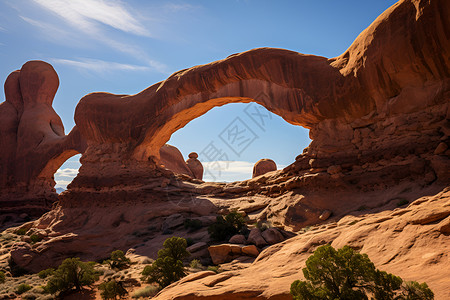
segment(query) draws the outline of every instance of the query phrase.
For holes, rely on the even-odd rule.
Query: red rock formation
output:
[[[201,180],[202,180],[203,176],[204,169],[202,164],[198,159],[198,154],[195,152],[193,152],[189,154],[189,157],[186,163],[194,176],[194,178]]]
[[[173,171],[174,173],[183,174],[193,177],[194,176],[191,170],[186,163],[181,153],[176,147],[166,144],[161,147],[159,152],[160,154],[160,161],[164,167]]]
[[[274,171],[278,170],[277,169],[276,163],[273,160],[269,159],[262,159],[258,161],[254,164],[252,175],[253,178],[264,174],[268,172]]]
[[[269,220],[276,225],[298,230],[307,225],[319,223],[324,211],[328,210],[331,217],[326,222],[336,221],[346,215],[394,209],[400,199],[413,200],[443,189],[450,183],[449,137],[450,133],[450,25],[447,16],[450,11],[450,2],[445,0],[403,0],[391,7],[362,32],[346,52],[338,57],[330,59],[279,49],[263,48],[232,55],[223,60],[181,71],[133,96],[92,93],[80,100],[75,113],[76,126],[88,145],[81,159],[82,167],[66,193],[61,196],[59,206],[32,225],[50,232],[48,240],[29,248],[19,245],[12,254],[15,260],[21,267],[36,270],[61,259],[76,249],[84,259],[105,257],[114,244],[119,248],[131,247],[136,240],[128,239],[136,226],[161,223],[161,214],[185,213],[199,216],[238,209],[245,212],[252,221]],[[246,181],[226,184],[184,182],[167,170],[157,167],[159,150],[176,130],[216,106],[234,102],[252,102],[258,102],[290,123],[309,127],[312,143],[290,166]],[[392,272],[414,279],[406,269],[411,264],[415,271],[427,266],[416,261],[428,243],[440,251],[448,246],[448,221],[439,228],[409,226],[400,240],[385,246],[393,260],[386,262],[381,259],[384,250],[379,247],[380,221],[374,219],[369,232],[358,231],[361,236],[352,236],[354,227],[347,230],[334,229],[322,237],[326,243],[342,233],[342,242],[351,243],[370,237],[367,251],[376,264],[398,265],[406,273]],[[270,260],[283,269],[300,256],[304,261],[308,253],[297,251],[300,245],[311,242],[304,250],[309,251],[323,242],[301,237],[284,252],[281,263],[276,262],[276,250],[285,245],[271,247],[259,257],[254,269],[236,273],[236,279],[216,278],[222,287],[210,292],[211,283],[191,282],[183,298],[229,296],[241,277],[249,279],[234,297],[285,297],[288,289],[279,282],[268,285],[271,270],[263,264]],[[277,269],[281,281],[299,277],[298,265],[287,273]],[[439,259],[428,275],[448,267],[448,261]],[[401,247],[407,240],[411,253]],[[387,228],[403,225],[385,222]],[[387,237],[394,239],[398,233],[393,231]],[[441,279],[430,275],[436,284]],[[251,277],[252,272],[258,274],[258,278]],[[174,295],[169,292],[161,299]]]
[[[6,101],[0,104],[0,191],[0,209],[3,215],[9,212],[27,212],[31,214],[38,215],[49,209],[52,201],[56,199],[53,175],[62,163],[70,157],[84,150],[85,146],[76,127],[71,132],[68,136],[64,136],[64,127],[59,117],[52,108],[53,99],[59,84],[58,76],[50,64],[39,61],[29,61],[21,69],[10,74],[5,83],[5,91]]]

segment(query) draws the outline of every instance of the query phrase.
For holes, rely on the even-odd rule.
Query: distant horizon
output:
[[[397,1],[375,1],[363,2],[354,0],[343,3],[328,0],[318,1],[287,1],[282,4],[269,1],[244,0],[228,1],[197,1],[193,4],[185,1],[171,1],[167,2],[130,0],[126,2],[112,0],[108,1],[92,0],[88,1],[52,0],[5,0],[0,5],[0,79],[4,82],[9,73],[21,67],[28,60],[43,60],[52,64],[60,77],[60,86],[52,105],[66,126],[66,135],[74,125],[73,115],[78,101],[86,94],[97,91],[104,91],[119,94],[134,94],[166,78],[176,71],[226,58],[229,55],[261,47],[283,48],[302,53],[328,57],[336,57],[345,51],[362,31],[368,27],[378,16]],[[294,162],[295,158],[310,142],[307,129],[292,125],[256,104],[231,104],[215,108],[174,133],[168,143],[179,148],[186,160],[190,152],[200,153],[211,143],[220,148],[230,162],[204,177],[207,181],[233,181],[251,178],[251,170],[254,163],[261,158],[272,158],[280,168]],[[238,152],[228,146],[220,133],[234,122],[245,123],[253,133],[251,142]],[[79,167],[78,155],[69,159],[55,175],[56,187],[65,187],[76,174]],[[264,127],[253,119],[249,109],[266,115]],[[199,159],[207,165],[208,159],[200,155]]]

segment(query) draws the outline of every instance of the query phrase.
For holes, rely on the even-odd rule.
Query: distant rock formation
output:
[[[201,180],[203,179],[203,173],[204,169],[202,164],[198,159],[198,154],[195,152],[193,152],[189,154],[189,157],[186,163],[191,171],[194,177],[195,178]]]
[[[275,162],[273,160],[269,159],[260,159],[260,160],[256,162],[253,168],[253,171],[252,178],[259,176],[272,171],[276,171],[277,170],[277,166]]]
[[[191,177],[194,177],[193,173],[186,163],[181,152],[180,153],[179,149],[171,145],[165,144],[160,149],[160,161],[166,168],[171,170],[175,173],[187,175]]]

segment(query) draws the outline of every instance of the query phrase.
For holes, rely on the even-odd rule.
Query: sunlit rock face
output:
[[[93,93],[81,98],[75,112],[76,129],[65,138],[57,128],[49,101],[55,87],[53,75],[41,82],[50,82],[48,90],[35,89],[44,92],[35,106],[45,111],[39,124],[21,126],[28,108],[24,105],[22,114],[17,104],[29,101],[20,84],[20,93],[7,92],[7,102],[2,104],[2,138],[11,142],[12,147],[2,148],[2,157],[14,157],[15,164],[2,170],[2,182],[12,188],[17,181],[31,191],[37,177],[50,183],[55,168],[45,167],[62,153],[52,149],[62,149],[78,134],[88,145],[81,158],[79,174],[60,197],[58,206],[32,225],[36,228],[48,231],[50,238],[32,248],[16,248],[14,259],[23,269],[38,270],[59,262],[75,249],[82,259],[100,259],[115,249],[128,249],[140,241],[132,236],[136,229],[155,228],[148,243],[160,242],[162,224],[172,215],[209,220],[218,214],[233,210],[242,211],[254,222],[268,219],[273,225],[296,231],[306,226],[323,222],[335,222],[349,214],[370,214],[395,209],[400,201],[410,202],[442,190],[450,183],[450,121],[450,25],[445,17],[450,10],[450,2],[443,0],[405,0],[397,3],[377,18],[342,55],[330,59],[281,49],[261,48],[232,55],[220,61],[183,70],[135,95],[115,95],[107,93]],[[310,128],[311,144],[286,168],[240,182],[230,183],[205,183],[187,176],[177,175],[160,165],[164,159],[160,150],[175,131],[214,107],[236,102],[257,102],[290,123]],[[237,273],[232,285],[219,280],[224,287],[215,294],[207,283],[192,294],[183,294],[185,299],[196,297],[220,299],[220,294],[279,299],[287,298],[286,283],[293,275],[279,272],[284,283],[269,285],[271,273],[263,261],[272,259],[271,266],[287,266],[297,259],[299,244],[287,242],[283,248],[275,246],[262,254],[252,272],[259,272],[256,279],[244,271]],[[380,254],[383,250],[375,247],[381,236],[387,241],[398,233],[387,229],[404,225],[393,213],[383,232],[377,215],[371,216],[371,227],[363,229],[360,236],[350,235],[355,227],[333,229],[327,226],[320,240],[297,240],[307,252],[322,242],[333,241],[340,233],[343,241],[359,246],[365,235],[373,237],[369,251]],[[400,274],[409,267],[400,257],[413,261],[428,242],[443,250],[448,244],[445,219],[439,228],[423,227],[424,235],[419,244],[404,253],[388,248],[395,260],[388,266]],[[409,227],[398,244],[405,240],[415,243],[412,238],[418,227]],[[17,157],[29,157],[46,166],[30,167]],[[445,209],[436,197],[427,200],[439,212]],[[415,206],[402,221],[409,222],[419,211]],[[233,289],[239,278],[247,278],[235,294]],[[186,170],[178,154],[178,163],[186,174],[195,172],[190,167]],[[41,74],[51,74],[49,64],[32,62],[46,67]],[[283,249],[284,260],[276,261],[277,249]],[[448,269],[448,262],[433,260],[442,269]],[[174,287],[167,297],[180,292]],[[379,254],[374,254],[381,264],[385,263]],[[18,135],[17,144],[13,144],[14,132]],[[2,164],[10,163],[11,159],[3,159]],[[21,77],[23,70],[13,76]],[[448,199],[448,189],[443,195]]]
[[[4,85],[6,101],[0,104],[0,211],[4,214],[16,212],[38,215],[50,208],[52,203],[56,198],[53,175],[62,163],[70,157],[84,150],[85,146],[76,127],[69,135],[65,136],[62,122],[52,107],[52,103],[59,84],[58,76],[50,64],[40,61],[30,61],[23,65],[21,69],[13,72],[9,75]]]

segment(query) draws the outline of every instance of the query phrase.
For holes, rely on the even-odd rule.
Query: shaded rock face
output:
[[[0,104],[0,210],[2,214],[17,212],[26,212],[31,215],[39,215],[50,208],[52,203],[56,198],[53,175],[62,163],[70,157],[84,150],[85,146],[76,127],[66,137],[63,125],[59,117],[52,108],[53,99],[59,84],[58,76],[50,64],[40,61],[30,61],[23,65],[21,69],[13,72],[9,75],[4,85],[6,101]]]
[[[253,168],[253,172],[252,176],[253,178],[264,174],[268,172],[274,171],[278,170],[277,169],[276,163],[273,160],[269,159],[262,159],[255,163],[255,164]]]
[[[168,169],[172,170],[174,173],[183,174],[193,177],[194,176],[191,170],[185,162],[181,152],[175,147],[167,144],[166,144],[159,149],[160,157],[160,162]]]

